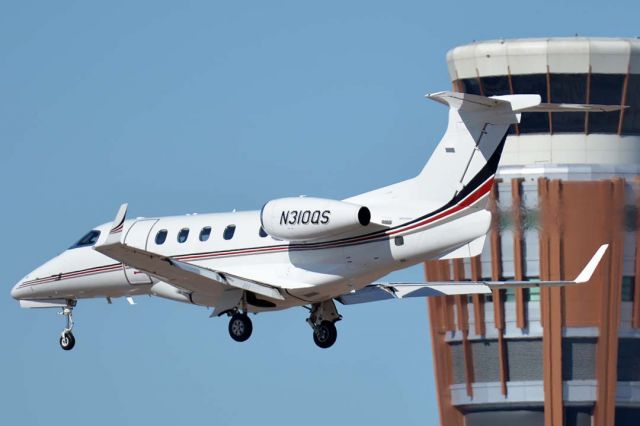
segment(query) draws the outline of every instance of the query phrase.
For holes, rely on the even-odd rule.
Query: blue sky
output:
[[[92,226],[111,220],[120,202],[128,201],[132,217],[259,208],[267,199],[298,194],[341,198],[413,176],[423,165],[445,126],[446,109],[423,100],[423,93],[450,88],[445,61],[445,51],[461,43],[494,38],[588,35],[637,37],[638,2],[555,1],[551,2],[371,2],[157,2],[22,1],[0,3],[0,180],[3,229],[0,318],[5,327],[0,362],[0,424],[128,425],[173,423],[319,425],[328,423],[430,425],[438,421],[425,300],[390,302],[342,308],[338,344],[324,351],[314,347],[303,309],[256,316],[252,340],[242,345],[229,340],[226,319],[209,319],[207,310],[153,298],[138,298],[135,307],[120,299],[109,305],[103,300],[81,302],[75,312],[77,345],[71,353],[63,353],[56,342],[64,320],[51,310],[23,311],[9,296],[10,287],[22,276],[75,241]],[[395,279],[422,280],[421,267],[395,274]]]

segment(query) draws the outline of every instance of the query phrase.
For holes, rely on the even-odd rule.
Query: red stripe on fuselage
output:
[[[431,224],[445,218],[470,206],[490,192],[494,182],[494,177],[492,176],[473,192],[463,199],[457,204],[433,216],[412,224],[399,227],[395,229],[377,233],[350,238],[343,240],[330,242],[292,245],[286,244],[276,246],[260,247],[194,254],[180,255],[173,257],[178,260],[204,260],[222,257],[289,251],[317,250],[341,247],[385,240],[391,236]],[[123,266],[119,263],[70,272],[33,280],[22,283],[20,287],[42,284],[70,278],[74,278],[115,271]]]

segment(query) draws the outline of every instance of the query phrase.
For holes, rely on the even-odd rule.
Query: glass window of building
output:
[[[589,102],[593,104],[616,105],[621,105],[621,100],[624,80],[625,76],[617,74],[591,74],[590,98]],[[618,126],[620,114],[619,110],[614,112],[601,112],[589,113],[588,119],[589,121],[588,133],[603,133],[616,134]]]
[[[623,276],[622,281],[622,287],[621,291],[622,301],[626,301],[629,302],[633,301],[635,281],[635,276]]]
[[[507,302],[515,302],[515,289],[513,288],[509,288],[502,291],[504,291],[505,292],[503,296],[503,300]]]
[[[178,234],[177,239],[178,243],[182,243],[186,242],[189,234],[189,229],[187,228],[183,228],[183,230],[182,228]]]
[[[640,134],[640,75],[636,74],[631,74],[629,77],[625,103],[629,108],[625,109],[624,113],[622,133],[628,135],[636,135]]]
[[[493,77],[485,77],[481,78],[482,89],[485,96],[494,96],[507,95],[511,94],[508,76],[495,76]]]
[[[458,89],[465,93],[480,95],[481,93],[479,80],[475,78],[471,78],[469,79],[464,79],[458,80]]]
[[[550,74],[550,94],[552,103],[561,103],[582,104],[587,102],[587,74]],[[584,133],[586,114],[582,112],[575,113],[552,113],[552,127],[553,133]]]
[[[208,240],[210,236],[211,232],[211,227],[203,227],[201,231],[199,236],[199,240],[204,242]]]
[[[527,289],[526,296],[526,300],[534,302],[535,301],[540,301],[540,288],[538,287],[535,287]]]
[[[158,231],[155,238],[155,242],[157,245],[161,245],[165,242],[168,232],[166,229],[163,229]]]
[[[546,74],[531,74],[529,75],[512,75],[511,78],[513,89],[515,94],[538,94],[542,97],[542,102],[547,102],[547,78]],[[519,127],[521,133],[549,133],[549,114],[545,112],[537,113],[523,113]]]
[[[226,227],[223,233],[223,237],[225,240],[229,240],[233,238],[236,229],[236,225],[230,225]]]

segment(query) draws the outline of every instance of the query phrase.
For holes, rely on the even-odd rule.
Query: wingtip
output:
[[[609,244],[607,243],[600,246],[596,252],[578,276],[574,281],[575,283],[579,284],[588,282],[591,278],[594,272],[608,248]]]
[[[109,233],[106,238],[102,242],[95,245],[93,249],[100,251],[103,246],[107,246],[116,243],[120,242],[121,235],[124,228],[124,224],[126,219],[126,215],[128,207],[128,203],[123,203],[119,208],[117,213],[112,223]]]
[[[123,203],[120,207],[113,222],[112,227],[109,234],[113,234],[122,232],[123,226],[126,219],[126,215],[128,207],[128,203]]]

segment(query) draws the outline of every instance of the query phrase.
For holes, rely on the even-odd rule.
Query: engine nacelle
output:
[[[369,225],[371,218],[369,208],[349,203],[335,200],[309,197],[292,197],[273,200],[266,203],[261,212],[261,218],[263,229],[270,235],[276,238],[291,241],[305,241],[323,239],[358,230]]]

